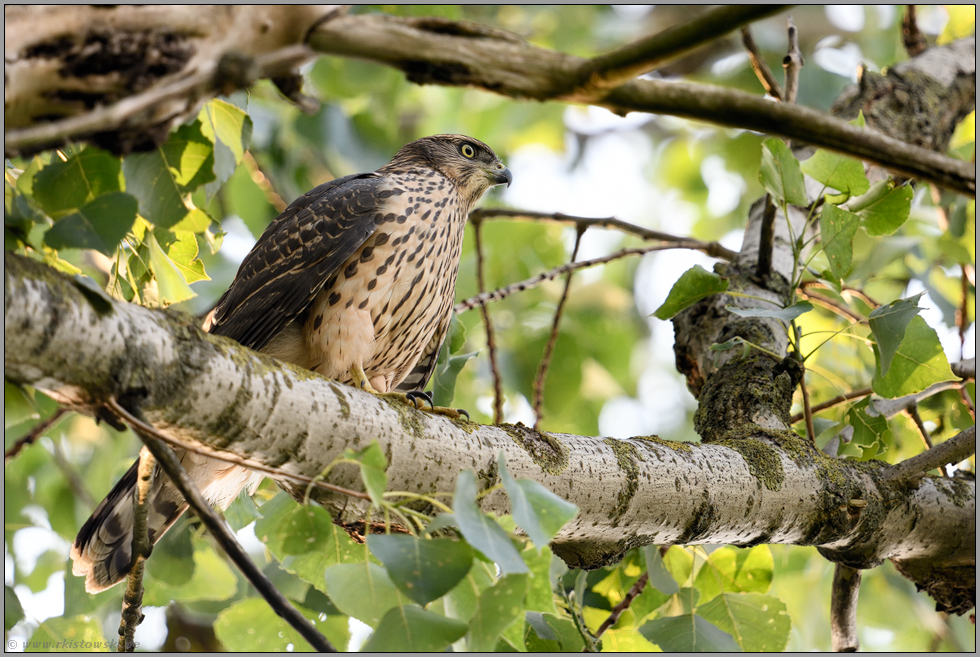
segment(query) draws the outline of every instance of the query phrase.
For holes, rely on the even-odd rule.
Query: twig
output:
[[[859,648],[856,618],[858,595],[861,579],[860,571],[844,564],[836,563],[834,572],[831,599],[831,628],[832,650],[836,652],[856,652]]]
[[[315,629],[311,622],[300,614],[262,572],[239,544],[235,535],[203,497],[168,444],[157,436],[161,434],[154,429],[150,433],[143,429],[149,425],[121,406],[115,399],[111,399],[106,405],[134,430],[148,448],[171,481],[229,557],[275,612],[291,626],[315,649],[322,652],[337,652],[327,639]]]
[[[765,90],[769,95],[777,100],[782,100],[782,92],[779,85],[767,64],[761,54],[754,40],[749,27],[747,26],[741,28],[741,33],[743,45],[748,53],[751,65],[757,77]]]
[[[142,446],[140,453],[136,493],[133,512],[133,526],[132,553],[134,562],[127,579],[127,584],[123,599],[120,623],[118,633],[120,640],[117,646],[117,652],[135,652],[134,638],[137,627],[143,621],[142,604],[144,590],[142,585],[145,563],[150,554],[152,547],[148,534],[148,515],[149,509],[148,500],[152,487],[156,465],[156,460],[147,446]]]
[[[883,479],[887,481],[892,480],[908,480],[917,478],[934,469],[942,469],[945,465],[958,463],[976,452],[976,427],[973,426],[927,451],[892,466],[883,472]]]
[[[804,416],[807,433],[811,443],[815,443],[815,439],[816,435],[813,422],[813,412],[810,405],[810,401],[808,389],[805,382],[805,374],[806,370],[804,365],[803,377],[801,375],[800,384],[804,407]]]
[[[933,384],[921,392],[894,399],[874,399],[868,409],[869,415],[874,416],[881,415],[889,419],[900,413],[915,407],[919,402],[932,396],[951,389],[962,387],[962,383],[954,381],[947,381]]]
[[[797,99],[799,84],[799,77],[800,71],[805,64],[799,46],[798,31],[791,17],[787,17],[787,24],[788,40],[789,44],[787,56],[782,60],[785,73],[785,81],[784,85],[785,91],[783,99],[786,103],[795,104]]]
[[[547,213],[497,208],[480,208],[471,212],[469,218],[472,223],[495,219],[524,219],[536,221],[552,221],[560,223],[574,223],[579,230],[594,227],[603,227],[614,228],[626,233],[632,234],[647,240],[656,240],[664,242],[681,242],[698,245],[689,248],[701,251],[710,256],[731,262],[735,260],[738,254],[716,242],[702,242],[653,230],[624,221],[614,217],[596,218],[582,217],[558,213]]]
[[[199,443],[185,442],[158,431],[153,426],[130,414],[114,400],[110,399],[106,406],[125,421],[129,426],[138,428],[142,431],[174,447],[267,474],[278,479],[287,479],[327,491],[345,495],[351,497],[370,501],[370,496],[366,493],[348,489],[321,481],[316,478],[287,471],[266,465],[260,462],[238,456],[232,453],[208,448]]]
[[[200,97],[215,91],[220,62],[208,62],[200,70],[185,77],[151,88],[144,92],[124,99],[112,105],[96,108],[86,113],[21,129],[5,131],[5,153],[13,153],[57,145],[84,135],[117,129],[126,125],[128,120],[138,114],[172,100],[186,98],[188,108]],[[259,77],[267,77],[271,74],[292,70],[316,55],[306,45],[296,45],[256,57],[254,61],[254,73]],[[159,123],[174,117],[162,117]]]
[[[484,304],[481,308],[481,313],[485,329],[494,389],[494,424],[499,424],[503,422],[503,403],[502,382],[497,358],[494,328],[487,308]],[[485,287],[484,258],[482,240],[482,223],[479,219],[473,222],[477,262],[477,279],[478,291],[480,295],[484,294]],[[474,221],[471,215],[470,220]]]
[[[567,275],[562,293],[556,309],[551,330],[533,385],[533,407],[535,414],[535,421],[534,428],[538,429],[543,416],[543,403],[545,380],[553,354],[558,335],[560,322],[563,310],[569,294],[573,274],[571,270]],[[576,239],[570,261],[575,262],[585,228],[578,227],[576,235]]]
[[[623,600],[614,607],[609,615],[598,628],[595,635],[597,639],[608,629],[616,623],[624,611],[629,608],[634,599],[643,591],[648,582],[649,574],[645,571],[633,585],[627,593]]]
[[[531,289],[544,282],[558,277],[568,272],[603,264],[623,258],[658,251],[685,248],[694,248],[689,244],[681,241],[676,243],[623,249],[607,256],[562,265],[522,281],[488,292],[482,293],[458,303],[454,307],[454,312],[461,313],[505,298],[515,293]]]
[[[8,462],[27,446],[32,444],[42,435],[47,431],[69,411],[65,408],[59,407],[52,416],[40,422],[36,425],[26,434],[14,442],[10,447],[6,449],[4,455],[6,464]]]
[[[905,412],[912,420],[927,450],[933,449],[933,444],[930,436],[918,411],[917,404],[914,403],[907,408]],[[948,476],[944,468],[940,467],[939,470],[941,476],[944,477]]]
[[[917,25],[916,16],[916,8],[914,4],[906,5],[906,11],[904,15],[902,24],[903,42],[905,49],[910,57],[914,57],[922,53],[926,48],[926,42]]]
[[[873,308],[878,308],[881,304],[865,293],[862,289],[845,286],[843,286],[840,292],[846,292],[858,297],[868,305]],[[810,287],[819,287],[825,289],[833,289],[829,284],[819,280],[808,280],[800,283],[800,289],[805,290]],[[813,273],[812,270],[807,270]]]
[[[872,388],[865,388],[844,394],[821,403],[811,408],[812,413],[818,413],[822,411],[836,406],[842,403],[855,399],[859,399],[873,394]],[[802,412],[791,416],[789,423],[794,424],[805,418]]]
[[[694,49],[717,39],[738,27],[782,11],[786,5],[746,5],[742,6],[722,6],[706,11],[702,15],[589,60],[581,68],[584,86],[593,89],[604,89],[614,87],[631,80],[689,52]]]
[[[759,252],[757,264],[756,274],[758,278],[764,281],[768,279],[772,270],[772,254],[774,245],[775,231],[774,231],[776,212],[776,206],[772,198],[771,194],[766,194],[765,201],[765,207],[762,218]]]
[[[799,294],[805,299],[813,302],[835,313],[848,319],[853,323],[862,323],[868,320],[846,306],[833,299],[811,292],[800,289]]]

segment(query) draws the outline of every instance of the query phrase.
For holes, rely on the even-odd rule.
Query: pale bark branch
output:
[[[124,594],[118,634],[120,638],[116,652],[134,652],[136,647],[134,639],[136,630],[142,621],[143,579],[146,561],[152,548],[148,533],[148,517],[149,509],[148,500],[152,487],[157,460],[145,445],[140,451],[135,501],[133,507],[133,523],[132,554],[135,561],[127,577],[127,583]]]
[[[885,480],[908,480],[921,477],[931,470],[943,467],[948,464],[956,464],[976,453],[976,426],[967,429],[953,437],[926,451],[888,468],[884,473]]]
[[[915,570],[975,559],[975,493],[972,481],[926,477],[910,485],[880,483],[883,466],[832,459],[787,432],[752,433],[717,444],[691,445],[641,437],[625,441],[539,432],[521,425],[485,426],[456,422],[376,397],[247,350],[232,341],[200,332],[183,317],[120,302],[96,309],[68,278],[23,257],[9,254],[5,261],[5,376],[16,383],[35,386],[71,408],[90,412],[116,396],[139,408],[157,432],[211,454],[227,454],[313,479],[348,447],[367,437],[378,441],[389,460],[387,475],[392,490],[451,491],[460,469],[488,469],[503,449],[513,476],[535,479],[580,507],[580,514],[555,538],[554,550],[572,566],[593,567],[617,560],[631,547],[644,544],[787,543],[818,545],[829,558],[868,568],[890,557]],[[369,511],[369,502],[314,488],[310,495],[342,519],[360,518]],[[330,471],[330,484],[359,491],[363,489],[358,468],[339,466]],[[506,497],[497,491],[483,499],[484,509],[508,512]],[[309,487],[278,475],[279,484],[301,500]],[[840,499],[861,501],[863,505],[840,505]]]
[[[831,630],[832,650],[836,652],[857,652],[859,645],[857,633],[857,610],[858,596],[861,580],[861,572],[844,564],[838,563],[835,567],[831,595]]]
[[[787,20],[787,29],[789,46],[788,52],[783,61],[783,65],[785,73],[785,79],[783,99],[786,103],[795,104],[798,93],[800,72],[804,64],[804,60],[799,47],[798,31],[791,16]]]

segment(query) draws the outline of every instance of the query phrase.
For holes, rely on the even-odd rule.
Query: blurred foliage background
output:
[[[197,122],[182,127],[159,153],[115,159],[90,147],[69,148],[5,165],[5,248],[33,254],[66,271],[85,273],[117,297],[203,316],[229,284],[241,260],[265,227],[292,199],[329,179],[380,167],[404,143],[432,133],[464,133],[488,143],[514,172],[515,184],[486,198],[482,206],[622,219],[646,227],[738,248],[749,205],[763,193],[758,176],[762,135],[650,114],[617,117],[602,109],[514,101],[475,90],[411,85],[395,70],[368,63],[325,57],[304,69],[308,93],[322,100],[321,110],[309,117],[284,100],[268,81],[206,106]],[[619,437],[655,434],[671,440],[698,440],[690,421],[696,405],[674,366],[672,325],[650,317],[682,270],[713,262],[697,252],[670,251],[622,260],[576,273],[548,375],[541,427],[548,431]],[[71,631],[116,633],[122,587],[92,597],[84,593],[80,580],[66,573],[68,547],[81,524],[137,455],[139,440],[85,417],[68,414],[5,466],[5,610],[22,604],[24,616],[9,615],[11,636],[29,636],[44,619],[91,618]],[[896,234],[873,239],[858,232],[849,282],[883,303],[925,291],[923,318],[937,332],[949,362],[975,356],[975,279],[965,273],[975,265],[975,203],[917,185],[909,219]],[[147,620],[136,635],[143,648],[202,649],[218,647],[211,625],[220,611],[254,593],[186,520],[160,544],[150,561]],[[689,7],[486,6],[358,6],[351,11],[444,16],[509,29],[542,46],[588,57],[689,18]],[[876,70],[907,58],[901,42],[901,7],[812,6],[793,9],[805,59],[798,102],[824,111],[853,80],[860,62]],[[872,650],[974,650],[974,628],[963,618],[945,618],[888,563],[865,574],[857,616],[862,647]],[[561,278],[491,305],[502,371],[505,421],[533,424],[532,386],[563,284]],[[813,548],[771,546],[772,590],[793,618],[786,648],[828,650],[831,567]],[[483,227],[487,289],[508,285],[569,261],[575,229],[550,222],[488,220]],[[475,354],[458,373],[453,404],[468,409],[476,422],[492,422],[493,384],[480,312],[461,313],[454,352]],[[865,345],[838,339],[826,343],[808,365],[813,403],[870,385],[875,357]],[[655,73],[762,94],[736,33]],[[912,420],[901,415],[877,425],[874,438],[853,456],[897,462],[924,449]],[[7,446],[56,411],[40,392],[29,399],[5,385],[5,442]],[[958,392],[951,389],[924,402],[921,419],[939,441],[974,423]],[[974,9],[932,6],[919,8],[919,24],[931,44],[974,32]],[[231,508],[249,549],[303,601],[317,593],[286,575],[253,536],[254,505],[242,501]],[[786,47],[784,16],[753,24],[754,37],[777,78]],[[578,259],[600,257],[642,241],[611,230],[592,228],[584,236]],[[178,213],[146,206],[153,172],[176,164]],[[842,327],[840,316],[819,310],[803,318],[806,352]],[[457,301],[476,295],[476,255],[470,226],[460,268]],[[821,412],[816,425],[821,445],[835,435],[861,401]],[[975,152],[973,114],[955,134],[950,153],[968,160]],[[608,609],[622,598],[623,586],[591,588],[592,609]],[[69,199],[77,172],[94,172],[96,181]],[[197,568],[175,577],[165,566],[191,557]],[[621,648],[644,646],[635,631],[620,636]],[[588,577],[595,585],[620,571],[611,567]],[[688,551],[701,567],[711,549]],[[258,500],[270,499],[275,487],[265,483]],[[336,637],[342,644],[348,628],[338,625]],[[99,226],[98,211],[116,223]]]

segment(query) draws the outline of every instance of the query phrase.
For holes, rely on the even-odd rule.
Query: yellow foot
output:
[[[413,391],[408,393],[394,392],[382,393],[375,389],[368,380],[362,368],[355,366],[350,369],[350,375],[354,386],[378,396],[396,400],[411,406],[416,409],[428,410],[428,412],[446,416],[454,419],[458,419],[465,416],[466,420],[470,420],[469,413],[464,409],[456,409],[434,405],[431,393],[418,391]],[[425,409],[426,403],[429,408]]]

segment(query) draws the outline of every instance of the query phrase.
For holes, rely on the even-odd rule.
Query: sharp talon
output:
[[[464,409],[460,408],[456,409],[456,410],[460,415],[464,415],[466,417],[467,421],[471,421],[469,413]]]

